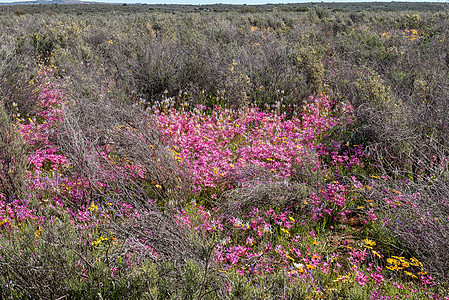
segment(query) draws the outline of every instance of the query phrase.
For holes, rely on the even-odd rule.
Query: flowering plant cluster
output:
[[[353,125],[353,110],[349,104],[334,102],[331,97],[321,94],[306,101],[302,109],[289,115],[266,111],[253,107],[234,110],[216,106],[212,108],[199,105],[194,110],[155,110],[148,119],[154,118],[165,143],[170,146],[169,152],[181,171],[192,176],[192,192],[173,216],[173,224],[212,243],[214,271],[235,273],[256,286],[260,279],[280,272],[284,275],[286,288],[300,287],[315,298],[325,298],[337,293],[364,288],[371,299],[396,299],[392,295],[399,294],[416,298],[425,296],[436,283],[420,261],[414,257],[386,256],[372,239],[357,240],[354,236],[357,231],[350,221],[358,218],[354,212],[363,209],[358,203],[375,185],[374,177],[364,185],[354,176],[346,176],[364,164],[363,147],[332,139],[332,131]],[[37,245],[47,233],[48,224],[61,223],[63,219],[86,234],[79,242],[100,255],[99,261],[110,264],[108,255],[110,247],[122,247],[126,243],[129,248],[116,265],[109,265],[110,277],[118,276],[123,261],[131,268],[141,268],[144,257],[134,261],[132,254],[143,248],[147,256],[157,261],[163,257],[151,238],[159,234],[151,230],[144,230],[142,235],[121,238],[105,231],[105,227],[117,225],[125,227],[134,221],[148,219],[156,212],[141,212],[131,204],[113,200],[120,188],[108,185],[108,179],[115,181],[130,176],[145,178],[146,172],[139,164],[125,160],[125,169],[137,170],[137,174],[124,172],[104,172],[101,183],[94,183],[102,191],[92,198],[92,182],[72,170],[76,167],[56,144],[57,127],[63,118],[63,93],[50,81],[41,87],[36,98],[36,108],[27,119],[16,119],[16,126],[28,147],[28,167],[25,173],[23,197],[19,199],[8,199],[0,193],[0,235],[16,234],[33,225]],[[250,209],[230,212],[224,208],[230,194],[239,199],[238,195],[264,184],[270,184],[286,191],[294,191],[297,186],[305,187],[305,197],[295,197],[275,207],[269,202],[249,204]],[[81,253],[76,268],[81,281],[89,280],[93,267]],[[398,191],[393,190],[383,203],[394,208],[411,202]],[[119,158],[105,146],[96,154],[111,165],[115,165]],[[363,227],[377,220],[377,212],[368,201],[366,218],[358,220]],[[155,191],[163,191],[165,183],[155,180],[151,182]],[[251,177],[246,171],[250,168],[258,169],[261,176]],[[44,70],[40,76],[51,78],[50,74]],[[149,204],[156,205],[154,199],[148,198]],[[267,197],[285,197],[281,194]]]
[[[293,174],[294,168],[305,163],[315,169],[320,168],[320,162],[316,148],[317,143],[328,130],[339,124],[351,121],[346,118],[351,114],[352,110],[348,105],[339,108],[345,114],[336,116],[337,109],[331,109],[334,102],[323,94],[316,98],[310,98],[308,104],[304,106],[303,111],[286,120],[286,116],[262,111],[257,108],[251,107],[236,111],[215,106],[212,110],[200,105],[193,112],[172,110],[168,113],[156,111],[159,125],[163,133],[175,146],[173,153],[176,158],[191,171],[198,189],[205,187],[216,187],[218,179],[226,174],[250,165],[268,169],[282,178],[288,178]]]

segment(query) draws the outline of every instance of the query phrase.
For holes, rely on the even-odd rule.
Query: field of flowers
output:
[[[195,297],[229,297],[320,298],[343,297],[353,299],[446,299],[434,289],[437,284],[420,260],[399,249],[390,248],[387,242],[369,230],[379,225],[378,207],[414,206],[409,197],[420,197],[393,190],[382,199],[374,200],[369,197],[383,180],[365,164],[369,161],[361,145],[344,145],[334,140],[335,131],[351,130],[354,122],[354,111],[349,103],[334,103],[331,97],[324,94],[309,98],[301,109],[289,116],[272,110],[263,111],[253,106],[236,110],[204,106],[172,108],[168,100],[140,117],[144,128],[123,123],[111,128],[146,143],[145,132],[150,125],[157,126],[160,136],[159,145],[148,144],[148,149],[159,154],[145,153],[155,160],[161,154],[173,161],[180,185],[170,185],[156,177],[136,160],[119,150],[112,137],[102,136],[102,145],[92,151],[88,147],[97,147],[94,141],[84,140],[85,155],[97,156],[82,159],[88,163],[93,160],[100,176],[96,178],[78,171],[80,161],[72,161],[58,146],[58,131],[71,129],[61,126],[72,106],[64,100],[64,93],[51,80],[52,69],[40,70],[41,85],[37,87],[33,115],[27,120],[16,114],[7,137],[17,134],[27,146],[22,196],[1,194],[2,262],[2,293],[15,297],[50,295],[53,290],[73,296],[94,288],[97,297],[113,297],[117,290],[116,281],[139,274],[149,261],[170,260],[172,255],[156,244],[160,234],[154,231],[167,229],[149,224],[147,218],[152,215],[182,235],[175,238],[196,240],[204,252],[198,262],[201,274],[186,274],[185,281],[193,280],[188,276],[199,276],[200,282],[189,291],[184,284],[176,291],[169,291],[144,277],[138,280],[155,286],[151,289],[138,291],[143,295],[166,298],[181,293]],[[147,203],[133,205],[121,201],[117,179],[128,181],[128,192],[145,193]],[[170,199],[181,188],[182,178],[190,181],[190,192]],[[58,288],[52,285],[55,277],[67,284]],[[12,159],[8,173],[20,172]],[[174,242],[172,251],[183,251]],[[59,266],[50,264],[54,259],[65,266]],[[184,272],[194,272],[183,265]]]
[[[6,37],[1,49],[0,148],[0,297],[6,299],[449,299],[449,216],[448,151],[444,139],[448,131],[444,103],[434,100],[444,98],[445,88],[428,91],[448,78],[415,76],[412,93],[402,99],[410,74],[397,70],[377,76],[373,70],[363,69],[337,76],[353,61],[342,59],[352,46],[363,60],[379,63],[389,55],[400,57],[405,45],[414,51],[428,43],[443,51],[444,29],[427,32],[410,28],[426,22],[412,14],[395,18],[385,14],[384,24],[404,21],[401,26],[377,30],[355,27],[337,38],[364,40],[357,45],[343,43],[315,50],[310,44],[294,52],[293,62],[284,55],[278,44],[295,37],[295,18],[289,28],[275,25],[274,15],[259,15],[274,27],[264,26],[260,20],[235,29],[233,23],[217,17],[223,35],[243,31],[242,47],[229,42],[234,52],[252,56],[257,63],[283,68],[282,74],[269,67],[264,74],[240,61],[222,57],[213,45],[208,55],[228,61],[213,79],[208,70],[216,67],[213,62],[182,66],[187,75],[152,61],[152,55],[174,55],[178,60],[159,62],[179,64],[183,56],[171,48],[175,42],[187,48],[206,29],[194,31],[199,35],[186,43],[167,27],[145,25],[152,49],[136,43],[136,58],[130,53],[127,60],[113,58],[129,51],[124,42],[126,29],[114,27],[115,39],[94,29],[82,16],[71,24],[17,14],[2,25],[20,31],[13,23],[25,20],[31,24],[49,24],[26,37],[17,33],[17,40]],[[317,9],[307,28],[331,26]],[[187,14],[172,21],[178,25],[200,16]],[[236,24],[255,15],[232,16]],[[178,86],[162,72],[175,72]],[[207,37],[219,38],[219,32],[207,32]],[[145,67],[151,65],[155,74],[145,74]],[[167,15],[149,15],[161,21]],[[210,89],[216,79],[217,90]],[[427,21],[437,17],[429,13]]]

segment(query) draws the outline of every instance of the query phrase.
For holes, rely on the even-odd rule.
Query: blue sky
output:
[[[159,4],[196,4],[194,5],[203,4],[214,4],[218,3],[229,4],[246,4],[250,5],[272,3],[300,3],[321,2],[321,0],[311,1],[301,1],[295,0],[291,1],[287,0],[169,0],[162,1],[164,0],[92,0],[90,1],[109,3],[136,3]],[[433,1],[417,0],[407,1],[401,0],[403,1],[398,0],[397,2],[447,2],[444,0]],[[334,1],[331,0],[323,2],[365,2],[367,1],[351,0],[338,0]],[[13,2],[30,1],[32,0],[0,0],[2,3]],[[391,0],[379,0],[375,2],[391,2]]]

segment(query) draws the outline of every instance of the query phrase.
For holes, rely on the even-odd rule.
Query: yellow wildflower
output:
[[[428,273],[426,272],[421,271],[417,273],[419,274],[417,275],[425,275]]]
[[[386,268],[390,270],[397,271],[401,269],[402,268],[400,268],[396,265],[392,265],[394,266],[387,266]]]
[[[290,237],[290,234],[288,230],[284,228],[280,228],[281,231],[284,232],[287,237]]]
[[[90,207],[87,208],[88,210],[93,211],[97,211],[98,209],[98,205],[94,205],[96,204],[93,202],[92,202]]]
[[[396,259],[390,258],[389,258],[385,261],[387,261],[387,263],[395,265],[399,265],[399,263]]]
[[[316,268],[312,265],[308,264],[307,266],[306,264],[307,269],[312,270],[313,270]]]
[[[410,276],[414,278],[419,278],[417,276],[410,272],[406,271],[404,271],[404,274]]]
[[[381,255],[376,251],[372,250],[372,253],[380,259],[381,257]]]
[[[423,264],[414,257],[413,256],[410,260],[410,264],[414,266],[418,266],[423,267]]]
[[[35,231],[35,235],[36,237],[40,236],[41,232],[42,234],[42,229],[40,225],[38,225],[38,229]]]
[[[396,259],[400,261],[401,262],[406,262],[405,257],[392,256],[393,259]]]
[[[364,241],[367,245],[374,246],[376,245],[376,242],[373,241],[368,239],[365,239]]]
[[[108,238],[105,238],[100,236],[97,240],[92,242],[91,245],[94,246],[101,244],[102,242],[108,240]]]

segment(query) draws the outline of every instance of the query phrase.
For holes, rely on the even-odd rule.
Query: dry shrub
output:
[[[190,193],[187,177],[185,171],[181,170],[173,157],[173,153],[169,151],[169,146],[164,143],[155,123],[148,117],[131,107],[111,101],[104,100],[94,101],[80,99],[75,103],[65,108],[63,120],[59,126],[56,137],[57,143],[62,152],[66,155],[73,167],[72,174],[89,183],[93,194],[108,196],[137,206],[147,206],[150,200],[163,200],[173,204],[182,202]],[[102,184],[107,184],[106,190]]]
[[[398,241],[400,245],[405,247],[411,255],[416,256],[420,261],[424,263],[426,270],[441,279],[447,278],[449,267],[449,255],[447,250],[449,246],[449,223],[447,217],[449,214],[449,207],[447,196],[449,191],[447,181],[430,188],[423,185],[414,187],[416,197],[408,197],[407,202],[395,207],[383,206],[379,214],[383,221],[382,225],[391,236]],[[380,199],[378,203],[384,203]]]
[[[199,298],[210,295],[204,299],[215,299],[224,293],[223,288],[225,278],[217,274],[212,268],[209,257],[200,257],[190,249],[177,256],[180,260],[171,260],[169,250],[174,250],[173,245],[179,245],[179,241],[174,241],[172,237],[181,235],[176,226],[153,228],[151,230],[160,230],[165,233],[165,229],[169,229],[175,235],[165,234],[159,235],[160,239],[156,240],[154,250],[159,250],[166,245],[164,259],[156,260],[148,257],[136,243],[143,243],[135,239],[135,231],[127,233],[128,239],[122,239],[120,234],[113,237],[107,229],[90,226],[82,229],[74,226],[66,219],[57,219],[53,218],[38,227],[32,223],[22,225],[20,231],[3,232],[0,236],[0,295],[8,299],[20,298],[25,299],[92,299],[98,297],[108,299],[146,299],[158,294],[163,298],[173,295],[177,295],[176,299],[191,295],[195,295]],[[91,243],[99,238],[107,238],[98,244]],[[144,225],[149,226],[152,221],[149,217]],[[119,228],[121,233],[126,228]],[[176,246],[176,252],[181,250]]]
[[[1,29],[0,38],[1,42],[0,55],[0,97],[8,114],[15,114],[20,113],[22,118],[28,117],[35,108],[35,101],[36,95],[34,91],[37,71],[37,64],[34,59],[35,55],[33,47],[30,42],[23,37],[23,32],[16,32],[2,23],[0,29]]]
[[[433,147],[432,152],[439,154],[429,158],[425,161],[420,157],[408,157],[417,168],[411,170],[397,170],[392,174],[383,169],[383,180],[377,180],[374,187],[366,196],[370,199],[376,200],[379,223],[389,235],[398,241],[400,246],[404,247],[410,254],[415,256],[425,265],[426,269],[440,280],[445,280],[449,274],[449,229],[449,172],[445,148],[436,143],[428,146],[428,150]]]
[[[0,236],[1,249],[0,274],[0,282],[7,284],[4,290],[0,289],[2,296],[8,296],[12,299],[14,294],[35,299],[54,299],[68,294],[76,290],[76,285],[82,285],[82,281],[86,280],[88,275],[98,271],[103,271],[102,278],[108,273],[105,266],[99,266],[105,261],[97,259],[91,248],[88,238],[88,231],[78,229],[69,223],[58,220],[49,221],[39,226],[42,232],[38,237],[36,232],[37,227],[32,224],[23,224],[20,231],[14,230],[9,233],[5,230]],[[124,269],[120,265],[114,249],[107,254],[108,272],[114,267],[119,267],[121,272]],[[69,291],[71,285],[72,291]]]
[[[26,118],[31,114],[34,108],[34,100],[33,87],[29,82],[31,76],[29,72],[34,73],[35,69],[35,65],[29,45],[25,44],[19,45],[17,41],[11,36],[1,32],[0,37],[2,41],[0,53],[0,159],[0,192],[9,200],[18,199],[21,195],[21,189],[24,179],[24,173],[27,167],[27,150],[19,132],[13,123],[18,118]]]
[[[300,49],[296,61],[297,66],[301,69],[304,74],[305,80],[306,85],[311,92],[307,94],[315,94],[319,93],[321,88],[323,84],[324,70],[324,66],[321,60],[317,54],[315,48],[310,47]],[[303,95],[306,97],[308,95]]]
[[[0,191],[9,200],[20,197],[22,184],[24,179],[23,175],[27,165],[26,154],[26,148],[17,129],[13,124],[13,120],[20,117],[24,119],[33,109],[33,94],[32,87],[27,85],[30,75],[25,72],[30,71],[35,65],[32,61],[31,53],[26,52],[25,46],[21,49],[18,49],[13,38],[9,36],[1,35],[2,43],[2,47],[0,53],[0,157]],[[18,58],[16,54],[20,50],[25,50]]]
[[[267,208],[280,209],[287,207],[289,207],[295,210],[300,210],[303,202],[307,198],[309,190],[307,186],[302,184],[285,182],[260,182],[248,187],[244,187],[232,190],[225,195],[225,203],[222,208],[225,215],[237,217],[238,216],[243,216],[251,211],[252,208],[256,208],[263,209]]]
[[[19,133],[15,127],[11,124],[9,116],[7,115],[1,102],[0,103],[0,128],[3,128],[0,132],[0,195],[2,194],[9,200],[20,198],[22,190],[22,185],[27,164],[26,154],[26,146],[23,142]]]
[[[184,227],[177,223],[172,213],[156,211],[152,211],[143,214],[139,219],[113,224],[110,230],[119,238],[127,241],[126,248],[138,254],[139,260],[151,261],[158,268],[161,277],[170,280],[170,288],[174,294],[182,293],[186,297],[201,298],[208,294],[214,298],[222,298],[225,293],[225,284],[229,280],[216,270],[220,268],[213,260],[213,251],[215,247],[215,241],[199,235],[191,230]]]
[[[276,209],[284,209],[286,206],[296,210],[303,208],[303,202],[309,196],[310,187],[306,184],[289,179],[279,180],[271,171],[258,167],[248,167],[234,173],[228,174],[223,180],[226,182],[231,182],[237,187],[228,191],[219,199],[220,203],[217,204],[225,215],[237,217],[241,217],[247,214],[254,208],[262,209],[270,207]]]
[[[109,202],[117,203],[124,202],[137,208],[138,213],[131,217],[125,216],[117,209],[107,225],[101,229],[108,235],[112,235],[121,241],[127,241],[122,246],[121,253],[134,253],[141,262],[152,262],[164,278],[170,278],[172,289],[179,291],[185,289],[189,280],[187,273],[192,264],[199,270],[201,276],[192,291],[200,297],[205,293],[221,293],[223,287],[222,278],[213,270],[212,253],[213,245],[200,237],[194,238],[194,234],[176,222],[175,216],[177,205],[186,200],[190,193],[188,175],[176,162],[169,146],[163,141],[156,124],[147,116],[132,107],[106,100],[92,101],[81,99],[65,108],[62,122],[58,128],[55,140],[72,165],[71,174],[89,184],[90,189],[84,196],[92,202],[100,197],[107,198]],[[106,150],[109,155],[102,155]],[[168,262],[170,267],[165,267]]]
[[[162,298],[184,299],[188,297],[210,299],[224,298],[227,278],[217,271],[218,268],[212,260],[214,241],[192,240],[192,233],[175,222],[171,212],[147,211],[137,216],[121,219],[118,210],[113,218],[106,219],[92,211],[88,223],[76,225],[62,210],[55,218],[53,209],[38,209],[46,217],[46,221],[39,224],[34,221],[23,222],[18,230],[4,228],[0,236],[0,295],[8,299],[22,298],[27,299],[57,299],[65,297],[71,299],[90,299],[100,296],[106,299],[147,299],[158,295]]]

